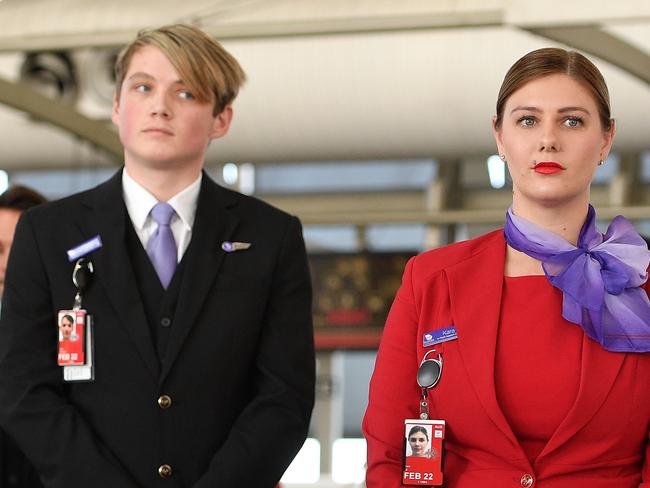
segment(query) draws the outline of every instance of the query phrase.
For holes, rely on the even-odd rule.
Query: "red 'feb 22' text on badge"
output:
[[[85,342],[86,310],[61,310],[58,314],[58,320],[57,324],[58,330],[58,350],[57,361],[59,366],[77,365],[81,365],[85,364]]]

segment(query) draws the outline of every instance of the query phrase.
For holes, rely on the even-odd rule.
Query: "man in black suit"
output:
[[[143,32],[121,55],[116,64],[117,87],[112,117],[124,147],[124,169],[99,187],[26,212],[19,222],[7,272],[7,282],[0,324],[0,421],[35,465],[46,488],[219,487],[273,487],[306,438],[313,401],[314,362],[310,280],[299,220],[255,199],[219,187],[201,170],[210,140],[226,135],[232,118],[232,103],[245,76],[235,59],[214,40],[195,27],[176,25]],[[94,345],[85,348],[94,366],[93,381],[65,381],[57,361],[57,312],[71,309],[77,289],[71,279],[75,260],[83,256],[94,270],[82,295],[82,306],[94,318],[83,339],[92,335]],[[84,379],[87,366],[65,366],[67,380]]]
[[[3,292],[6,268],[10,249],[12,244],[17,223],[22,212],[46,201],[44,196],[30,188],[21,185],[17,185],[10,188],[0,195],[0,296]],[[42,487],[37,475],[32,467],[23,454],[17,447],[10,437],[0,431],[0,488],[38,488]]]

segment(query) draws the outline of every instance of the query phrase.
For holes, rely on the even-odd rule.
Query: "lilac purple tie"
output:
[[[161,283],[166,290],[173,276],[177,263],[177,250],[175,240],[170,225],[171,220],[175,212],[172,206],[165,202],[158,202],[152,209],[150,214],[154,221],[159,225],[147,243],[147,253],[157,273]]]

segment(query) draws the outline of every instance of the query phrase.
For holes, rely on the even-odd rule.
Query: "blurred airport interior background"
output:
[[[507,68],[525,52],[549,45],[581,50],[597,64],[608,81],[618,132],[612,155],[597,171],[591,198],[603,221],[624,213],[646,236],[650,233],[650,3],[645,0],[588,0],[531,2],[526,0],[223,0],[147,1],[45,0],[0,0],[0,190],[11,184],[26,184],[54,199],[91,187],[111,176],[121,164],[121,147],[110,121],[114,84],[112,65],[121,46],[141,28],[182,21],[197,24],[217,38],[238,58],[250,78],[234,105],[235,117],[230,135],[211,144],[205,171],[222,184],[265,200],[302,218],[313,272],[315,322],[319,352],[317,401],[309,439],[283,479],[283,486],[360,487],[364,478],[365,448],[360,426],[381,328],[407,258],[424,250],[475,236],[501,226],[511,195],[507,170],[496,154],[490,127],[497,91]]]

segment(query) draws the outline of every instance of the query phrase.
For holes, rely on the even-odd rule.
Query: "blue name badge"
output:
[[[451,325],[451,326],[433,331],[425,333],[423,336],[423,347],[426,347],[456,339],[458,338],[455,326]]]
[[[68,258],[70,262],[74,261],[79,258],[88,254],[93,251],[98,249],[102,247],[102,242],[100,236],[96,234],[96,236],[82,243],[67,251]]]

